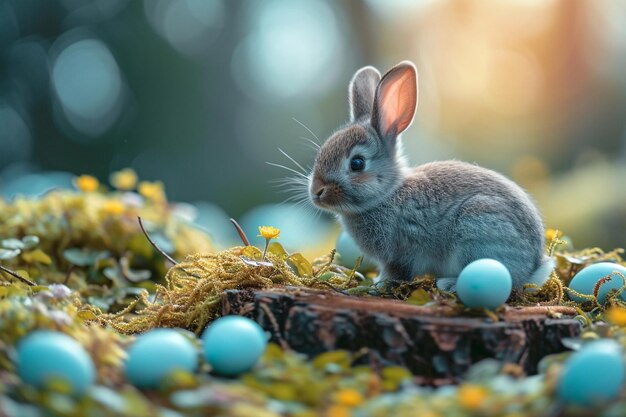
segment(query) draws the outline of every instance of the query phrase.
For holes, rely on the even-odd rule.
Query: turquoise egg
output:
[[[569,287],[574,290],[582,294],[592,295],[594,287],[599,280],[615,271],[621,272],[626,277],[626,267],[616,263],[604,262],[589,265],[577,273],[571,281]],[[600,303],[603,303],[608,292],[612,289],[619,289],[623,284],[622,279],[618,276],[613,276],[611,279],[602,285],[598,293],[598,299]],[[585,302],[583,298],[569,294],[571,299],[578,302]],[[622,299],[626,300],[626,293],[621,294]]]
[[[49,383],[55,380],[61,380],[69,384],[72,393],[78,395],[84,393],[88,387],[92,385],[96,378],[96,371],[92,359],[83,347],[74,339],[63,333],[54,331],[40,330],[32,333],[20,341],[17,348],[17,362],[18,374],[23,381],[38,388],[43,388]]]
[[[191,341],[178,331],[174,329],[159,328],[149,331],[138,336],[128,351],[128,355],[125,365],[125,375],[130,382],[139,388],[154,389],[160,386],[164,378],[176,371],[194,372],[198,366],[198,353]]]
[[[504,303],[509,298],[512,288],[512,278],[507,268],[501,263],[493,259],[479,259],[466,266],[461,272],[458,278],[456,286],[458,296],[465,305],[471,308],[483,308],[494,309]]]
[[[342,231],[336,242],[336,249],[339,256],[338,260],[341,265],[348,268],[354,268],[356,262],[359,257],[364,256],[363,261],[359,270],[362,271],[368,271],[376,269],[376,265],[372,260],[365,256],[354,240],[346,231]]]
[[[234,316],[226,316],[216,320],[206,328],[202,336],[204,347],[204,355],[206,360],[217,374],[228,376],[234,376],[250,370],[254,366],[265,350],[267,343],[267,336],[262,328],[254,321],[244,317],[232,315]]]
[[[559,399],[565,403],[586,406],[603,403],[618,396],[625,381],[625,365],[622,348],[616,341],[608,339],[602,339],[585,344],[579,351],[572,354],[563,365],[562,371],[558,379],[557,392]]]

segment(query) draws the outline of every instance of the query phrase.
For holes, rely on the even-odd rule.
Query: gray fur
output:
[[[380,263],[382,279],[404,281],[429,273],[446,279],[445,287],[454,288],[456,278],[465,266],[476,259],[491,258],[501,261],[511,272],[514,288],[521,289],[525,283],[543,284],[553,267],[552,260],[544,256],[544,227],[538,210],[528,195],[517,185],[499,173],[469,163],[454,161],[431,162],[413,169],[407,168],[402,152],[399,134],[391,138],[381,138],[369,118],[357,118],[333,134],[322,147],[317,156],[311,177],[311,199],[315,205],[336,214],[346,230],[356,241],[366,255]],[[366,159],[365,171],[355,172],[350,170],[350,159],[358,154]],[[389,71],[411,70],[403,63]]]

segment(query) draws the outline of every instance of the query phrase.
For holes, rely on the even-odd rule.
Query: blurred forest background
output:
[[[0,197],[11,199],[17,194],[35,195],[53,187],[70,187],[74,175],[88,173],[107,183],[110,172],[131,166],[143,180],[163,180],[170,201],[188,202],[193,217],[225,246],[235,241],[227,216],[238,217],[252,236],[258,224],[270,224],[284,228],[281,240],[288,246],[329,247],[337,231],[332,220],[287,204],[276,206],[287,197],[270,183],[286,174],[265,162],[289,163],[277,150],[278,146],[306,166],[315,156],[302,137],[313,137],[295,118],[323,140],[348,117],[347,84],[355,70],[370,63],[383,71],[403,59],[415,61],[419,72],[420,96],[416,122],[403,136],[412,164],[451,158],[472,161],[504,173],[523,185],[536,199],[545,216],[547,226],[564,230],[578,246],[610,247],[626,245],[626,2],[621,0],[379,0],[355,1],[307,0],[0,0]]]

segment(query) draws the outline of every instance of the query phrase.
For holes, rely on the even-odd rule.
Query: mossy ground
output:
[[[416,386],[407,370],[396,366],[379,369],[351,365],[359,353],[338,351],[325,353],[311,360],[271,344],[256,369],[233,380],[211,376],[207,364],[196,374],[177,373],[165,380],[161,391],[142,392],[126,382],[122,371],[126,348],[133,340],[133,334],[155,327],[179,327],[187,330],[192,340],[218,314],[220,293],[231,288],[266,288],[277,284],[325,288],[362,296],[373,296],[372,279],[333,263],[333,254],[314,260],[286,252],[276,241],[269,245],[265,258],[261,250],[247,245],[215,253],[208,237],[178,216],[175,205],[168,203],[159,183],[145,184],[135,193],[134,184],[126,184],[118,178],[118,189],[109,190],[85,177],[77,179],[78,191],[54,191],[36,199],[20,198],[10,202],[0,201],[0,265],[19,275],[21,279],[7,273],[0,274],[0,415],[19,416],[31,415],[226,416],[413,416],[460,416],[493,415],[504,416],[585,415],[626,416],[626,397],[595,410],[568,408],[556,402],[555,385],[566,353],[545,358],[541,365],[542,375],[526,377],[508,365],[488,361],[474,366],[462,384],[435,389]],[[67,395],[63,383],[54,384],[45,390],[36,390],[21,383],[14,366],[15,347],[20,338],[36,329],[54,329],[72,335],[88,350],[96,365],[99,383],[80,399]],[[599,337],[612,337],[625,344],[626,311],[617,290],[610,294],[602,306],[592,295],[581,305],[568,301],[566,286],[575,272],[589,263],[605,260],[623,263],[620,250],[606,252],[596,249],[576,251],[561,244],[558,234],[551,232],[549,252],[558,260],[558,267],[547,285],[532,294],[515,294],[510,302],[523,305],[568,305],[576,307],[585,330],[580,341],[567,341],[571,346]],[[425,277],[392,289],[374,289],[382,296],[401,298],[412,304],[445,303],[466,312],[453,295],[436,290],[433,280]],[[173,265],[151,246],[136,220],[143,217],[148,232],[161,248],[183,262]]]

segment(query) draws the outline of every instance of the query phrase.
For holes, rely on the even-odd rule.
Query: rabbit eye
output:
[[[362,171],[365,167],[365,161],[363,157],[359,156],[356,156],[351,159],[350,164],[350,169],[353,171]]]

